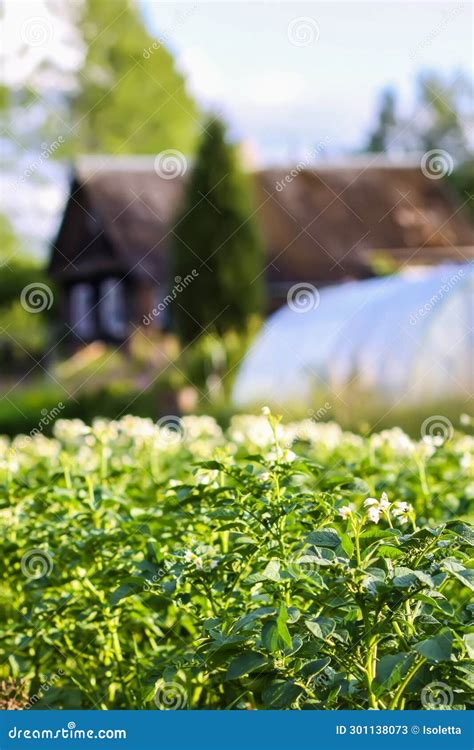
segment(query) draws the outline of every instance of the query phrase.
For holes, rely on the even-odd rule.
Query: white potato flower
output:
[[[378,501],[376,498],[370,497],[364,501],[364,507],[377,506],[378,506]]]
[[[401,522],[404,523],[409,520],[409,516],[413,511],[413,506],[408,503],[404,501],[397,501],[393,503],[392,511],[392,515],[396,518]]]
[[[341,507],[338,512],[341,517],[345,520],[351,515],[354,510],[354,505],[351,503],[349,504]]]
[[[370,521],[377,524],[379,522],[381,514],[385,513],[386,517],[390,515],[391,504],[385,491],[381,496],[380,501],[372,497],[367,498],[364,502],[364,507],[368,508],[367,515]]]
[[[382,511],[387,511],[390,509],[390,505],[391,505],[388,499],[386,492],[383,492],[379,503],[379,509]]]
[[[368,517],[370,521],[376,524],[378,524],[378,523],[380,519],[380,512],[379,508],[375,506],[371,506],[368,511]]]

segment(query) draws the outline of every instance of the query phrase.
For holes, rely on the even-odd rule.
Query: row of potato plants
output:
[[[367,437],[344,432],[336,425],[307,420],[284,425],[267,410],[260,416],[235,416],[224,433],[212,418],[198,416],[154,422],[127,416],[117,421],[96,420],[90,427],[78,420],[57,420],[53,439],[39,435],[0,440],[0,519],[2,544],[0,598],[0,698],[5,705],[14,693],[23,708],[294,709],[341,709],[468,708],[474,682],[473,573],[472,559],[473,437],[464,432],[413,440],[397,428]]]

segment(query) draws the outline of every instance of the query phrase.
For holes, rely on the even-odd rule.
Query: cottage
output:
[[[255,173],[255,205],[265,241],[266,262],[265,275],[270,311],[284,303],[288,289],[297,282],[307,282],[319,287],[352,279],[364,279],[374,275],[374,261],[382,254],[396,267],[408,265],[431,265],[447,262],[465,262],[474,256],[474,228],[444,183],[427,178],[417,165],[395,165],[372,159],[366,163],[322,168],[269,169]],[[153,157],[83,157],[73,168],[70,193],[59,231],[53,243],[49,271],[63,292],[64,319],[76,341],[86,342],[98,339],[120,343],[128,336],[131,323],[139,325],[166,296],[173,282],[169,272],[169,253],[173,238],[173,223],[183,194],[184,178],[164,179],[155,172]],[[166,325],[166,316],[160,316],[154,324]]]

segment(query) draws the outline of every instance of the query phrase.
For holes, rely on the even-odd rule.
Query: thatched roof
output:
[[[474,257],[474,230],[466,214],[444,183],[424,176],[418,166],[395,166],[373,159],[365,164],[318,168],[270,169],[255,173],[255,205],[266,242],[267,266],[266,273],[269,283],[284,285],[296,281],[330,282],[352,277],[359,278],[371,275],[372,257],[380,252],[398,264],[433,264],[445,261],[463,262]],[[183,192],[185,178],[163,179],[154,172],[152,157],[88,157],[80,160],[75,167],[71,193],[60,230],[53,247],[50,271],[58,279],[67,279],[99,270],[165,279],[168,255],[173,233],[173,224]]]

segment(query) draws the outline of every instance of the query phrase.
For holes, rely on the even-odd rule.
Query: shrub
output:
[[[214,118],[207,126],[186,191],[182,212],[174,228],[175,247],[171,255],[173,262],[173,275],[182,279],[195,272],[195,280],[183,289],[173,309],[173,318],[177,332],[183,341],[190,341],[203,333],[216,331],[222,333],[230,329],[245,330],[251,315],[261,314],[263,295],[263,246],[254,215],[250,179],[240,169],[235,148],[226,142],[224,125]]]

